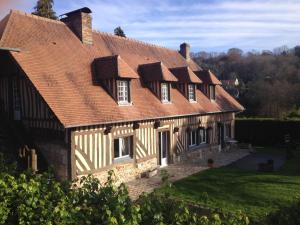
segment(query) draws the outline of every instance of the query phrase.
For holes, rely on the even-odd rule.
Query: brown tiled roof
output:
[[[176,82],[177,80],[177,79],[168,69],[162,62],[154,62],[156,63],[152,63],[144,64],[139,66],[139,71],[142,76],[143,80],[147,82],[152,81],[163,81]]]
[[[243,110],[242,106],[235,100],[220,86],[216,88],[216,101],[212,102],[199,90],[197,90],[197,103],[192,104],[175,88],[171,88],[172,104],[161,104],[160,100],[138,79],[133,79],[131,83],[131,98],[134,104],[129,107],[119,106],[109,95],[102,86],[93,84],[92,75],[92,64],[96,58],[115,55],[120,55],[125,62],[137,73],[139,65],[161,61],[168,68],[189,66],[196,63],[187,62],[177,51],[141,42],[104,33],[93,32],[93,45],[84,45],[70,29],[64,23],[14,11],[10,14],[10,17],[1,40],[1,46],[21,49],[21,52],[11,52],[11,54],[60,121],[66,127],[79,126],[115,122],[139,120],[167,117]],[[202,70],[198,66],[193,71]]]
[[[202,82],[194,72],[188,67],[176,67],[178,68],[173,68],[169,70],[175,75],[179,82],[188,83],[202,83]]]
[[[4,30],[7,24],[9,17],[9,15],[7,15],[7,16],[3,18],[4,19],[0,21],[0,41],[4,32]],[[0,43],[1,45],[1,41]]]
[[[96,59],[94,63],[95,69],[95,75],[97,80],[114,78],[116,79],[119,78],[129,78],[134,79],[139,78],[138,74],[132,69],[129,66],[119,55],[115,55],[113,56],[109,56],[98,58]]]
[[[196,73],[203,82],[203,83],[208,84],[220,85],[222,84],[221,81],[219,81],[215,75],[209,70],[204,70],[200,71],[197,71]]]

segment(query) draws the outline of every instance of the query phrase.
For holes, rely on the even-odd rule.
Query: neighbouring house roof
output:
[[[195,73],[188,67],[178,67],[176,68],[172,68],[171,71],[177,78],[179,82],[186,83],[202,83],[201,79],[199,79]]]
[[[134,79],[139,78],[138,74],[118,55],[113,55],[115,56],[111,56],[103,57],[95,59],[94,63],[95,67],[95,75],[97,80],[116,78],[114,79],[121,78],[127,78]]]
[[[147,82],[156,81],[163,81],[174,82],[178,81],[177,79],[162,62],[154,62],[156,63],[143,64],[139,66],[139,70],[142,76],[143,80]]]
[[[77,37],[63,22],[51,20],[16,11],[12,11],[9,16],[0,23],[0,33],[3,33],[0,43],[0,47],[19,48],[22,52],[10,52],[12,56],[57,117],[66,128],[71,127],[107,123],[189,115],[243,110],[244,108],[235,100],[219,85],[216,89],[216,101],[212,102],[199,90],[197,90],[197,103],[192,104],[175,88],[171,87],[172,104],[162,104],[158,98],[154,95],[148,87],[144,85],[142,79],[133,79],[131,83],[131,99],[133,103],[130,107],[120,107],[101,85],[93,85],[92,68],[94,60],[102,57],[120,55],[123,61],[137,74],[140,65],[162,61],[166,68],[185,67],[189,66],[192,71],[201,71],[200,67],[191,60],[186,61],[177,51],[105,33],[93,32],[93,45],[85,45]]]
[[[218,85],[222,85],[221,81],[217,79],[217,77],[209,70],[203,70],[198,72],[197,73],[197,74],[199,77],[203,82],[203,83],[208,84]]]

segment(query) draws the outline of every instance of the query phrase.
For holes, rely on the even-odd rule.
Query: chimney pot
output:
[[[179,53],[187,60],[191,59],[190,58],[190,45],[187,43],[183,43],[180,45],[180,49]]]

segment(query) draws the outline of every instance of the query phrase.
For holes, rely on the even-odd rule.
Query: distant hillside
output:
[[[295,114],[300,107],[300,47],[296,47],[291,50],[284,46],[274,49],[274,51],[253,52],[243,53],[242,50],[235,48],[230,49],[227,53],[214,53],[200,52],[192,55],[195,61],[204,68],[210,69],[221,79],[233,79],[238,78],[240,82],[240,101],[247,109],[244,114],[247,116],[284,117]]]

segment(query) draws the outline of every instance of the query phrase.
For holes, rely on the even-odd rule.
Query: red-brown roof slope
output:
[[[216,93],[217,99],[214,104],[197,89],[197,103],[192,104],[175,88],[171,88],[172,104],[162,104],[158,98],[146,87],[141,83],[141,79],[133,79],[131,83],[132,87],[131,98],[134,104],[129,107],[119,106],[101,86],[93,84],[92,71],[92,64],[96,58],[115,55],[119,55],[136,73],[140,65],[160,61],[168,68],[188,66],[188,62],[176,51],[104,33],[93,33],[93,45],[84,45],[70,29],[64,23],[14,11],[10,15],[0,46],[22,49],[21,52],[11,52],[12,56],[20,66],[62,124],[66,127],[70,127],[106,123],[149,119],[185,115],[203,114],[216,112],[244,110],[244,109],[219,86]]]
[[[195,73],[200,77],[200,78],[203,82],[203,83],[216,85],[220,85],[222,84],[220,80],[218,80],[216,76],[209,70],[203,70]]]
[[[176,68],[172,68],[171,71],[176,77],[177,78],[179,82],[188,83],[202,83],[202,82],[192,70],[188,67],[178,67]]]
[[[162,62],[156,62],[154,63],[144,64],[139,66],[139,71],[143,78],[146,82],[157,81],[166,81],[173,82],[177,81],[177,79],[168,69]]]
[[[116,55],[112,56],[102,57],[95,60],[94,64],[95,66],[96,78],[100,80],[103,79],[107,79],[116,78],[114,79],[121,78],[127,78],[134,79],[139,78],[138,74],[130,67],[129,66],[119,55]]]

